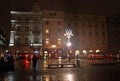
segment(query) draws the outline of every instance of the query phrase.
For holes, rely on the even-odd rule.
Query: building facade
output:
[[[67,52],[65,51],[68,50],[68,47],[66,46],[67,42],[67,38],[63,35],[65,34],[65,30],[69,28],[70,29],[72,30],[73,35],[70,39],[70,40],[72,44],[70,47],[70,52],[72,56],[75,56],[75,51],[78,50],[80,51],[80,54],[85,54],[99,52],[106,52],[108,47],[108,43],[107,26],[106,16],[102,15],[97,15],[81,14],[77,14],[65,13],[64,11],[52,10],[41,10],[38,4],[35,4],[35,5],[31,11],[31,12],[11,11],[11,25],[10,44],[9,42],[10,49],[9,49],[13,54],[14,55],[25,54],[29,55],[30,54],[35,54],[41,57],[46,58],[51,58],[66,57]]]
[[[108,43],[109,41],[108,48],[109,46],[108,50],[109,48],[109,52],[116,54],[120,54],[120,45],[119,40],[120,42],[120,36],[119,38],[120,34],[120,15],[111,15],[113,16],[108,16],[108,38],[109,36],[108,41],[109,39]]]
[[[84,52],[86,51],[87,53],[92,51],[94,52],[99,51],[103,52],[107,51],[108,45],[108,40],[107,29],[107,25],[106,16],[101,15],[97,15],[81,14],[66,14],[65,17],[66,15],[65,20],[65,27],[69,26],[73,31],[74,36],[73,37],[71,40],[73,44],[72,48],[73,46],[73,49],[77,50],[76,49],[82,50],[82,53],[84,50]]]
[[[6,57],[6,55],[8,51],[6,50],[8,50],[9,42],[5,31],[1,25],[0,28],[0,59],[2,57]]]

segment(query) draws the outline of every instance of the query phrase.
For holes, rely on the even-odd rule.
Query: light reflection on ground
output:
[[[120,64],[104,65],[87,65],[87,63],[83,61],[81,61],[81,67],[77,68],[79,67],[71,68],[46,68],[45,69],[44,64],[47,65],[47,63],[52,62],[53,62],[55,61],[51,61],[47,62],[45,59],[43,62],[38,62],[38,64],[36,68],[36,71],[33,70],[31,65],[33,64],[31,62],[27,63],[23,61],[21,61],[18,63],[17,63],[15,67],[16,67],[15,71],[12,71],[0,73],[0,81],[120,81],[119,75],[120,73]],[[66,60],[63,61],[66,62]],[[72,60],[71,62],[73,62]]]

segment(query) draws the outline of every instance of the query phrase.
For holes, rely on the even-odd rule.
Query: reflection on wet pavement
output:
[[[46,67],[48,62],[46,61],[38,62],[37,65],[36,70],[33,70],[31,61],[27,62],[28,61],[17,61],[15,64],[15,71],[4,72],[0,73],[0,81],[120,81],[119,75],[120,73],[120,66],[119,64],[105,65],[88,65],[86,66],[87,63],[83,63],[83,60],[82,62],[83,64],[78,68],[79,67],[71,68],[48,68]]]

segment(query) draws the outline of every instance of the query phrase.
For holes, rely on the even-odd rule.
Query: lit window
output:
[[[59,37],[58,42],[59,46],[61,43],[61,39]]]
[[[52,45],[52,48],[55,48],[56,46],[57,45]]]
[[[45,40],[46,45],[49,44],[49,38],[46,38],[46,42]]]
[[[47,28],[45,31],[46,34],[49,34],[49,30]]]

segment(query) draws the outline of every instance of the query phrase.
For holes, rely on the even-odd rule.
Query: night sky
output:
[[[40,5],[42,9],[57,9],[64,10],[70,12],[86,12],[84,13],[88,12],[101,13],[115,14],[113,13],[120,13],[120,0],[11,0],[13,1],[12,4],[14,6],[11,6],[18,9],[22,9],[23,8],[27,10],[27,9],[31,9],[34,2],[39,2]]]
[[[78,13],[76,12],[85,13],[95,13],[99,14],[103,13],[108,14],[119,14],[120,12],[120,0],[0,0],[0,25],[3,24],[1,25],[7,26],[9,23],[8,24],[10,17],[9,11],[12,10],[23,10],[23,9],[27,11],[30,11],[32,7],[34,2],[39,2],[39,3],[41,7],[41,9],[47,9],[64,10],[66,12],[73,12]]]

